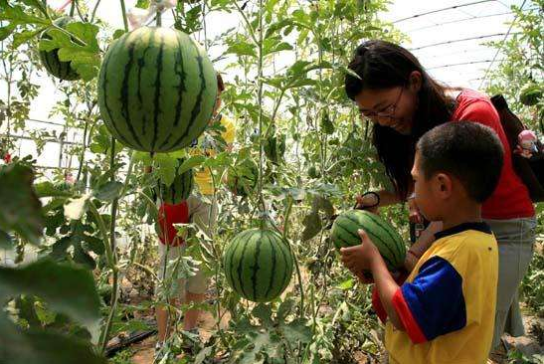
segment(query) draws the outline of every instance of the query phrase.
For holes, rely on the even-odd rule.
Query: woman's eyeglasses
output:
[[[395,114],[397,106],[402,96],[404,90],[404,86],[403,86],[400,91],[398,96],[395,102],[394,103],[383,110],[378,112],[370,111],[360,111],[362,116],[363,116],[370,119],[389,118],[393,118]]]

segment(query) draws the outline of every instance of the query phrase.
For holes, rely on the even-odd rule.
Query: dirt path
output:
[[[156,335],[155,335],[131,347],[134,353],[132,359],[132,363],[137,364],[153,364],[154,349],[156,342]],[[201,338],[204,342],[208,341],[212,334],[216,328],[216,322],[214,316],[209,312],[205,312],[201,317],[199,324],[199,333]],[[230,315],[227,311],[223,316],[220,326],[222,328],[226,328],[230,319]]]

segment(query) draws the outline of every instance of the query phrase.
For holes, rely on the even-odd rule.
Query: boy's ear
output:
[[[451,177],[446,174],[442,173],[438,173],[435,177],[435,191],[441,198],[445,199],[451,196],[452,190],[453,185]]]

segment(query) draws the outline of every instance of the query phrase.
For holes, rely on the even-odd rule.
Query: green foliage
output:
[[[79,73],[83,80],[89,81],[96,77],[101,63],[100,52],[98,44],[97,37],[99,30],[98,26],[92,24],[80,22],[74,22],[66,25],[66,32],[57,27],[47,31],[48,37],[41,40],[40,47],[40,51],[50,51],[58,48],[58,55],[60,60],[64,62],[71,62],[71,66]]]
[[[41,204],[37,197],[32,185],[34,177],[32,170],[28,167],[15,163],[7,166],[0,167],[0,184],[2,187],[0,190],[0,218],[0,230],[7,232],[13,230],[29,242],[33,244],[38,244],[42,233],[44,223],[41,211]]]

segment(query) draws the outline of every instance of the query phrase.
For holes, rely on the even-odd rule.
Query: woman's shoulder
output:
[[[489,97],[485,94],[475,90],[469,89],[462,89],[456,98],[456,107],[451,120],[458,121],[464,120],[469,121],[481,121],[479,120],[466,120],[474,117],[481,118],[487,118],[498,119],[498,115]]]

